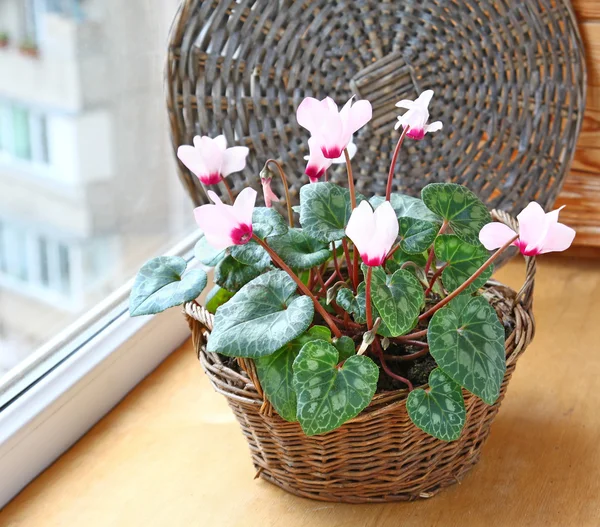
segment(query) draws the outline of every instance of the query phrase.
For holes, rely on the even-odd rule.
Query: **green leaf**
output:
[[[441,223],[441,218],[427,208],[421,199],[414,197],[398,193],[392,193],[390,197],[390,203],[395,212],[398,219],[405,217],[437,223]],[[379,196],[374,196],[368,200],[375,210],[386,198]]]
[[[207,296],[205,308],[211,313],[214,314],[219,306],[224,304],[234,296],[233,292],[228,291],[217,285],[215,285],[208,294]]]
[[[194,253],[195,257],[204,265],[210,267],[214,267],[226,257],[226,250],[219,250],[212,247],[208,242],[205,236],[203,235],[195,245]]]
[[[343,336],[332,342],[339,353],[339,361],[341,362],[356,354],[356,348],[353,339],[347,336]]]
[[[471,297],[467,295],[460,295],[447,306],[436,312],[431,319],[428,330],[428,342],[430,346],[430,352],[441,369],[456,382],[489,404],[493,404],[499,396],[501,384],[506,370],[504,333],[504,329],[495,311],[483,297]]]
[[[289,229],[285,219],[274,208],[256,207],[253,212],[252,220],[253,226],[253,234],[254,234],[262,239],[264,239],[270,236],[276,236],[283,235]]]
[[[476,245],[479,241],[479,233],[484,225],[491,222],[491,217],[486,207],[473,192],[460,185],[449,183],[432,183],[423,188],[421,195],[424,203],[430,210],[447,220],[454,233],[464,241]]]
[[[243,286],[261,274],[263,270],[259,268],[250,265],[246,265],[233,258],[231,255],[227,255],[215,268],[214,279],[216,284],[229,291],[236,292],[240,290]]]
[[[302,186],[300,190],[300,201],[301,205],[300,222],[306,234],[311,237],[323,243],[340,240],[345,236],[345,228],[351,213],[350,190],[331,183],[321,182]],[[361,200],[357,196],[357,201]]]
[[[407,262],[413,262],[420,267],[424,268],[427,260],[427,254],[423,253],[415,254],[410,254],[406,252],[400,247],[394,253],[386,262],[385,265],[386,270],[393,273],[399,269]],[[409,265],[406,269],[414,273],[414,267]]]
[[[361,282],[358,287],[356,297],[350,289],[340,289],[337,294],[336,299],[336,303],[340,307],[353,316],[354,321],[359,324],[366,324],[366,286],[365,282]],[[383,319],[377,331],[378,335],[390,337],[393,336],[390,330]],[[372,297],[372,315],[374,321],[381,316],[373,303]]]
[[[361,355],[353,355],[346,360],[341,368],[336,367],[340,361],[338,350],[332,345],[323,341],[313,341],[304,345],[293,364],[293,382],[298,401],[297,416],[303,430],[309,436],[325,433],[335,429],[358,414],[370,403],[376,390],[379,372],[378,366],[369,358]]]
[[[372,300],[382,320],[385,324],[393,337],[405,334],[416,326],[421,309],[424,304],[424,293],[423,288],[419,282],[409,271],[400,269],[390,276],[385,274],[382,267],[373,268],[371,290]]]
[[[304,270],[320,265],[328,260],[331,255],[331,251],[328,244],[316,240],[308,235],[301,229],[289,229],[287,233],[281,236],[273,237],[269,240],[269,244],[274,251],[293,269]]]
[[[309,327],[314,315],[314,305],[309,297],[296,295],[297,284],[283,271],[275,270],[264,274],[242,287],[231,300],[217,309],[213,329],[208,339],[207,352],[217,352],[229,356],[254,358],[269,355],[300,335]]]
[[[400,246],[406,253],[413,254],[420,254],[427,250],[433,243],[440,229],[440,224],[406,217],[399,219],[399,233],[402,238]]]
[[[434,247],[436,258],[441,261],[446,262],[447,266],[442,273],[442,280],[445,287],[450,292],[455,290],[474,274],[486,261],[489,257],[489,253],[482,244],[472,245],[461,240],[458,236],[452,235],[441,235],[436,239]],[[466,292],[474,292],[485,284],[491,278],[493,271],[493,265],[490,265],[466,290]]]
[[[440,368],[436,368],[429,374],[429,389],[418,388],[410,392],[407,400],[406,407],[410,418],[415,425],[425,432],[443,441],[452,441],[459,438],[466,419],[466,411],[461,387],[443,372]]]
[[[267,251],[256,242],[252,240],[242,245],[235,245],[230,248],[230,255],[242,264],[253,266],[262,271],[270,266],[271,259]]]
[[[190,270],[184,274],[187,264],[183,258],[172,256],[161,256],[153,259],[144,264],[136,277],[129,299],[129,308],[131,316],[149,315],[161,312],[171,307],[196,299],[207,285],[207,275],[203,270],[197,269]]]
[[[308,342],[315,340],[331,341],[331,334],[328,328],[321,326],[313,326],[305,333],[288,343],[271,355],[254,359],[260,384],[268,399],[281,417],[288,421],[297,421],[297,400],[296,393],[293,387],[293,362],[304,345]]]

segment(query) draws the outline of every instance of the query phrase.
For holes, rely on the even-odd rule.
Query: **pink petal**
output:
[[[328,159],[334,159],[340,156],[351,138],[351,134],[346,137],[344,133],[344,128],[342,120],[338,113],[329,113],[321,116],[321,127],[318,132],[314,135],[315,141],[319,143],[323,155]]]
[[[334,100],[330,97],[327,97],[321,101],[320,102],[322,106],[322,111],[326,111],[330,113],[338,113],[338,107]]]
[[[361,255],[367,255],[370,248],[370,242],[375,230],[375,222],[374,213],[371,207],[367,201],[362,201],[353,211],[346,227],[345,233],[352,241]]]
[[[240,224],[252,226],[252,216],[257,196],[257,192],[251,187],[247,187],[241,191],[237,197],[233,206],[233,212],[234,216]]]
[[[425,90],[425,91],[421,93],[415,102],[419,105],[427,109],[430,102],[434,94],[434,90]]]
[[[522,212],[517,215],[517,219],[519,223],[519,235],[521,243],[529,250],[539,246],[545,237],[547,230],[547,223],[546,214],[542,207],[536,202],[530,202]]]
[[[221,173],[224,177],[232,173],[242,171],[246,165],[246,158],[249,153],[249,148],[242,146],[235,146],[237,147],[232,147],[225,150],[223,156],[223,160],[221,168]]]
[[[504,224],[498,222],[494,222],[485,225],[481,230],[479,234],[479,239],[486,249],[493,250],[502,246],[517,234],[517,233]]]
[[[205,235],[207,240],[211,246],[218,250],[222,250],[235,244],[230,234],[239,226],[235,218],[229,211],[231,207],[224,205],[208,205],[198,206],[194,211],[195,219],[198,225]]]
[[[389,202],[385,201],[374,211],[375,229],[371,236],[369,255],[383,255],[383,259],[388,254],[398,236],[399,228],[398,220],[394,210]]]
[[[189,145],[181,145],[177,151],[177,156],[182,163],[195,175],[200,178],[208,176],[208,171],[201,154],[197,149]]]
[[[317,180],[324,175],[325,171],[331,166],[332,161],[324,157],[322,150],[317,138],[313,136],[308,140],[309,150],[308,163],[305,172],[308,175],[312,182]]]
[[[360,100],[353,104],[349,112],[349,116],[347,124],[347,130],[350,134],[354,134],[359,129],[369,122],[372,117],[372,107],[370,102],[366,100]]]
[[[551,252],[559,252],[568,249],[571,245],[576,234],[575,230],[561,223],[553,223],[549,228],[545,239],[543,242],[540,254]]]
[[[299,125],[313,133],[319,128],[321,120],[323,116],[323,108],[321,102],[314,98],[310,97],[306,97],[301,103],[297,109],[296,115],[297,121]]]
[[[224,153],[226,151],[227,147],[227,143],[226,139],[224,135],[219,135],[213,139],[212,147],[217,149]]]
[[[401,100],[395,104],[395,106],[401,108],[406,109],[410,109],[414,106],[415,102],[411,100],[409,100],[403,99],[405,100]]]
[[[267,208],[272,208],[272,201],[278,202],[279,198],[274,192],[271,187],[271,179],[261,181],[263,192],[264,201]]]

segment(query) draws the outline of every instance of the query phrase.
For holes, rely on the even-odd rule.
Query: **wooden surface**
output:
[[[521,358],[480,463],[462,482],[428,501],[383,505],[338,505],[313,502],[292,496],[262,481],[254,481],[247,448],[223,398],[212,391],[189,345],[175,353],[76,445],[0,512],[0,524],[4,527],[103,526],[297,527],[478,526],[600,526],[600,328],[600,264],[594,260],[579,260],[568,256],[560,258],[548,256],[540,260],[535,305],[538,333],[532,345]],[[521,283],[524,266],[520,259],[499,272],[497,277],[516,288]]]

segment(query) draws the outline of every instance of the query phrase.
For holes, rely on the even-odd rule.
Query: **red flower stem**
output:
[[[353,253],[353,266],[352,268],[353,272],[352,279],[356,289],[357,291],[359,280],[359,256],[358,251],[355,245],[354,244]]]
[[[374,343],[376,347],[376,354],[379,359],[383,369],[387,375],[394,379],[398,380],[407,385],[410,392],[414,389],[412,383],[407,379],[403,377],[392,372],[386,362],[385,357],[379,343],[379,340],[376,338]]]
[[[313,268],[312,268],[309,270],[308,287],[311,291],[312,290],[314,286],[314,280],[315,276],[314,275]]]
[[[363,326],[349,319],[349,315],[345,312],[344,318],[348,317],[347,321],[334,316],[332,316],[332,319],[337,323],[344,325],[348,328],[363,330],[365,330]]]
[[[427,346],[420,351],[407,355],[384,355],[385,359],[391,361],[395,361],[400,362],[414,360],[424,356],[429,353],[429,346]]]
[[[325,288],[325,286],[324,281],[321,272],[321,270],[317,267],[314,268],[316,279],[316,284],[314,285],[320,285],[321,289]]]
[[[351,206],[352,210],[356,208],[357,204],[356,203],[356,199],[354,183],[352,170],[350,157],[347,149],[345,147],[344,152],[346,163],[348,178],[349,192],[350,190]]]
[[[440,309],[446,305],[468,288],[480,275],[519,237],[516,235],[508,241],[493,254],[475,273],[458,288],[427,311],[419,316],[419,321],[427,319]]]
[[[235,200],[233,193],[230,186],[225,178],[223,178],[222,181],[225,187],[230,199],[231,203],[233,204]]]
[[[426,329],[414,333],[397,337],[394,338],[395,341],[398,341],[403,342],[409,340],[414,340],[423,337],[427,336],[428,330]]]
[[[373,321],[371,299],[371,293],[372,271],[372,267],[369,265],[366,277],[366,289],[365,293],[366,311],[367,326],[370,331],[373,327]]]
[[[334,277],[336,272],[340,280],[343,280],[343,278],[339,264],[337,257],[337,249],[335,245],[335,242],[332,242],[332,252],[335,271],[334,275]]]
[[[294,226],[294,219],[287,178],[283,169],[281,165],[277,160],[273,159],[268,159],[265,164],[265,168],[270,164],[274,164],[277,168],[279,174],[283,184],[285,195],[288,217],[289,224],[292,229]]]
[[[393,154],[388,176],[387,184],[386,189],[386,201],[390,201],[391,197],[392,185],[397,158],[402,144],[409,129],[409,125],[403,128],[403,131],[398,141]]]
[[[253,233],[252,239],[264,248],[269,254],[272,260],[294,280],[301,292],[310,298],[313,302],[315,309],[320,313],[324,320],[330,328],[333,334],[338,338],[342,337],[342,333],[332,319],[330,315],[319,302],[315,296],[283,260],[270,247],[267,243],[254,234]]]
[[[447,266],[448,264],[446,263],[440,267],[432,277],[429,283],[429,285],[425,292],[425,296],[428,296],[431,292],[434,285],[437,280]]]
[[[342,241],[343,248],[349,275],[352,279],[353,283],[353,288],[356,295],[358,285],[357,280],[355,283],[354,278],[353,269],[351,261],[348,247],[348,243],[345,237]]]
[[[392,248],[387,255],[385,259],[385,261],[386,261],[391,258],[394,254],[400,247],[400,242],[393,246]]]
[[[321,288],[319,292],[322,295],[326,291],[328,287],[332,285],[335,280],[337,276],[337,272],[334,271],[334,272],[327,280]]]
[[[425,276],[427,277],[434,259],[435,255],[434,248],[434,244],[433,244],[430,249],[430,253],[424,270]],[[438,235],[442,234],[446,229],[448,226],[448,221],[444,220],[440,229],[438,233]]]

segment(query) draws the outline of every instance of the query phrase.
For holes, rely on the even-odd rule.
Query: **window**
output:
[[[170,252],[190,257],[197,236],[191,204],[177,178],[175,160],[168,135],[169,125],[164,98],[163,70],[167,52],[167,34],[180,0],[127,0],[119,10],[100,0],[0,0],[1,28],[17,40],[29,35],[35,38],[40,52],[36,58],[20,57],[17,46],[0,55],[0,473],[16,475],[0,481],[0,506],[76,439],[189,334],[179,310],[150,319],[130,319],[127,315],[127,301],[131,279],[147,259]],[[88,400],[81,397],[96,385]]]
[[[0,151],[12,159],[44,164],[49,163],[47,119],[45,115],[32,110],[21,104],[9,102],[0,103]]]

